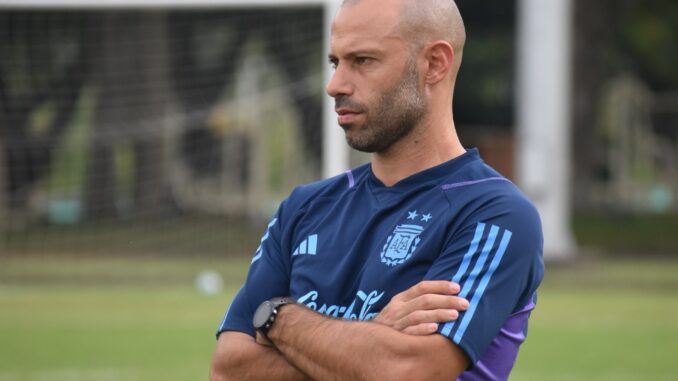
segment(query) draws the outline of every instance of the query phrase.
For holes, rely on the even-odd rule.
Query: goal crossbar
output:
[[[338,2],[335,0],[0,0],[0,9],[111,9],[137,9],[141,8],[172,9],[220,8],[226,7],[233,8],[278,7],[321,6]]]

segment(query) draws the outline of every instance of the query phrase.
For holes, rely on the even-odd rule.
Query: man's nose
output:
[[[349,80],[349,76],[347,72],[339,65],[335,70],[328,83],[326,87],[326,91],[330,96],[335,98],[339,96],[347,95],[351,95],[353,91],[353,88]]]

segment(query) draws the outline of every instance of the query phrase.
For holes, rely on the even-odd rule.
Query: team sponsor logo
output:
[[[388,236],[380,254],[381,262],[389,266],[396,266],[401,264],[408,260],[413,254],[421,241],[420,235],[424,230],[424,226],[413,223],[418,222],[426,223],[433,218],[430,213],[420,216],[416,210],[413,212],[408,212],[407,223],[400,224],[395,227],[392,233]]]
[[[313,290],[304,295],[297,300],[298,302],[307,306],[307,307],[325,315],[335,317],[340,317],[344,319],[357,320],[372,320],[379,312],[371,312],[373,307],[383,296],[385,292],[373,291],[367,293],[359,290],[351,304],[347,306],[333,305],[329,305],[325,304],[319,305],[318,301],[319,297],[319,291]]]

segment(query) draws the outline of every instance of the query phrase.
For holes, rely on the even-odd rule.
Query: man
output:
[[[453,0],[345,0],[332,25],[330,60],[336,70],[326,89],[335,100],[338,119],[352,148],[372,153],[371,163],[330,179],[297,188],[282,204],[268,227],[255,254],[246,283],[234,299],[220,327],[211,372],[213,380],[506,380],[525,336],[528,316],[534,307],[535,291],[543,275],[541,226],[533,205],[510,183],[481,161],[476,150],[466,151],[457,138],[452,117],[452,96],[465,38],[463,23]]]

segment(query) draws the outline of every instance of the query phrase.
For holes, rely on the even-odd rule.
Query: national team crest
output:
[[[381,253],[381,262],[389,266],[395,266],[403,263],[411,257],[421,240],[419,236],[424,230],[423,226],[410,224],[400,224],[402,225],[397,225],[391,235],[389,235]]]

